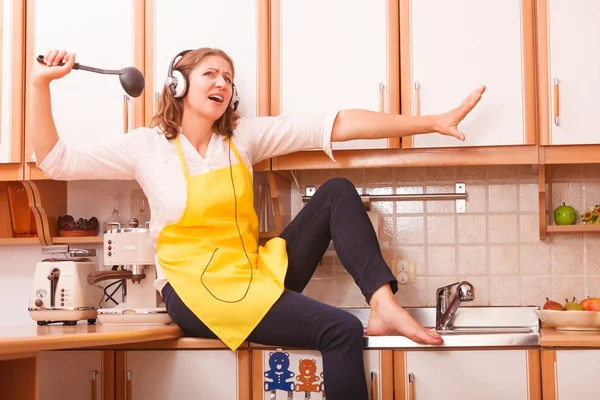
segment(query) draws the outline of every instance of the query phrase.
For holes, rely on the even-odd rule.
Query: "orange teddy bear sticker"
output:
[[[295,384],[295,391],[298,392],[303,391],[320,392],[321,391],[321,387],[319,383],[317,383],[320,379],[316,372],[317,369],[316,360],[312,359],[301,359],[299,362],[299,371],[296,378],[299,382]]]

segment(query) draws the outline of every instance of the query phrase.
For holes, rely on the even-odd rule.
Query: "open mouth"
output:
[[[220,103],[224,102],[223,101],[223,97],[219,95],[210,95],[208,98],[213,101]]]

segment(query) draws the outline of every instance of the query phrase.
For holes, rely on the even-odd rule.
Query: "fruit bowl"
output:
[[[591,311],[571,310],[562,311],[556,310],[534,310],[539,319],[548,326],[554,327],[558,330],[600,330],[600,312]]]

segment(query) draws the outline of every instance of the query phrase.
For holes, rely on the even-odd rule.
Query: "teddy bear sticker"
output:
[[[289,353],[280,351],[269,353],[269,362],[270,370],[265,371],[265,380],[264,385],[265,391],[281,390],[293,393],[295,385],[292,378],[295,376],[294,372],[289,370],[290,361],[289,360]]]
[[[298,392],[302,391],[309,392],[321,392],[321,385],[317,382],[321,379],[316,375],[317,367],[316,360],[312,359],[301,359],[299,362],[299,371],[296,377],[297,382],[295,387],[295,391]]]

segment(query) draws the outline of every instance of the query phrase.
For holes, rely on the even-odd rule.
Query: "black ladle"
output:
[[[145,80],[141,71],[134,67],[128,67],[117,70],[111,70],[101,69],[83,65],[79,63],[75,63],[72,69],[83,70],[100,74],[119,75],[119,78],[121,85],[127,94],[133,97],[137,97],[141,95],[145,85]],[[45,64],[43,55],[37,55],[37,61],[43,64]],[[65,65],[61,61],[58,65]]]

